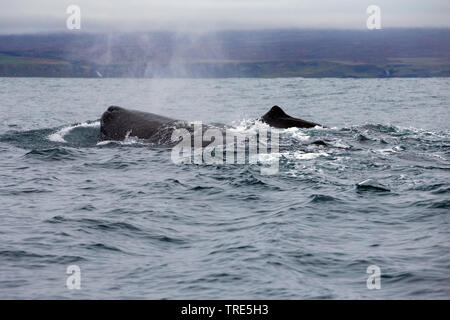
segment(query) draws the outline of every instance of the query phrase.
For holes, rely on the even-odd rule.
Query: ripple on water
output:
[[[79,158],[81,152],[78,152],[64,148],[53,148],[49,149],[34,149],[28,152],[24,156],[25,158],[34,159],[45,161],[53,161],[70,160],[74,160]]]
[[[315,203],[330,202],[341,202],[341,200],[337,198],[328,195],[318,194],[314,194],[308,197],[312,200],[310,200],[311,203]]]
[[[21,250],[5,250],[0,252],[0,256],[4,262],[9,261],[16,263],[29,264],[34,267],[39,266],[45,267],[45,264],[60,264],[65,265],[65,264],[81,262],[86,261],[86,259],[80,256],[66,255],[39,254],[27,251]]]

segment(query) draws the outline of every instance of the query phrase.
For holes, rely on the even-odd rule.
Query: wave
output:
[[[340,202],[341,200],[337,198],[333,197],[329,195],[319,194],[314,194],[308,197],[312,200],[310,200],[311,203],[315,203],[330,202]]]
[[[0,252],[0,256],[2,259],[2,261],[11,261],[16,263],[19,261],[26,261],[29,263],[40,263],[45,264],[49,263],[66,265],[72,263],[86,261],[86,259],[80,256],[63,255],[43,254],[36,253],[23,250],[4,250]],[[30,268],[33,268],[33,264],[30,264]]]
[[[49,149],[34,149],[25,154],[26,159],[27,158],[31,158],[50,161],[67,160],[72,160],[77,158],[77,155],[75,151],[67,149],[68,148],[51,148]]]
[[[64,127],[53,133],[48,136],[48,139],[51,141],[61,143],[68,143],[65,139],[65,137],[69,135],[71,132],[73,135],[73,131],[80,128],[92,128],[99,129],[100,127],[100,121],[96,121],[92,122],[86,122],[79,124],[71,125]],[[89,132],[90,131],[84,130],[80,131],[85,135],[85,134]]]
[[[385,192],[389,192],[390,190],[388,187],[382,184],[376,180],[374,179],[368,179],[366,180],[365,180],[356,184],[357,189],[360,191],[370,191]]]
[[[244,135],[257,134],[261,129],[275,131],[280,135],[278,154],[258,154],[257,161],[263,164],[270,164],[279,159],[286,159],[288,164],[323,159],[342,161],[347,157],[361,153],[369,152],[364,158],[368,165],[394,157],[418,166],[427,167],[428,163],[438,160],[443,163],[447,162],[450,154],[448,147],[450,143],[450,132],[444,131],[435,132],[417,128],[405,128],[387,124],[365,124],[357,126],[338,128],[313,128],[303,129],[299,128],[279,129],[271,128],[266,124],[257,120],[243,119],[228,127],[231,132]],[[29,150],[24,157],[48,160],[62,160],[73,159],[79,156],[75,149],[83,148],[148,147],[161,146],[153,141],[149,141],[130,136],[121,141],[105,141],[101,139],[100,126],[100,120],[95,120],[52,128],[48,128],[25,131],[10,131],[0,135],[0,142],[8,143],[20,148]],[[315,145],[316,141],[324,141],[324,145]]]
[[[9,131],[1,135],[0,136],[0,142],[7,143],[23,149],[36,150],[58,148],[62,146],[67,147],[95,147],[101,138],[100,133],[100,122],[98,121],[89,121],[81,123],[52,128],[37,129],[24,131]]]

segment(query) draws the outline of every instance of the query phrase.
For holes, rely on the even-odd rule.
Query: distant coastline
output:
[[[301,77],[314,78],[329,77],[348,78],[429,77],[450,77],[450,29],[391,29],[373,31],[317,30],[240,31],[211,33],[196,35],[161,32],[110,35],[96,34],[74,34],[70,33],[0,36],[0,77],[73,77],[96,78],[100,77],[165,78],[208,78],[253,77],[267,78],[284,77]]]

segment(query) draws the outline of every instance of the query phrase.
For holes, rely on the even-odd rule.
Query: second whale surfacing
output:
[[[280,128],[285,129],[293,127],[302,128],[312,128],[318,126],[322,126],[319,124],[292,117],[288,115],[278,106],[273,106],[270,111],[265,114],[261,119],[264,122],[275,128]]]
[[[103,114],[101,118],[101,132],[103,140],[122,140],[129,136],[156,142],[169,141],[172,133],[175,129],[184,128],[190,131],[192,130],[192,125],[186,122],[151,113],[127,109],[116,106],[110,106]],[[273,106],[260,120],[275,128],[288,128],[292,127],[305,128],[310,128],[322,125],[289,116],[279,106]]]

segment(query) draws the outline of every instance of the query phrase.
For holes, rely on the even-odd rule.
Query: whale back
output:
[[[311,128],[316,126],[320,126],[319,124],[292,117],[288,115],[278,106],[273,106],[266,114],[262,116],[261,120],[266,123],[273,127],[278,128],[282,128],[284,129],[293,127],[302,128]]]
[[[139,111],[126,109],[116,106],[110,106],[103,114],[101,118],[101,132],[104,139],[109,140],[123,140],[127,135],[134,136],[144,139],[149,139],[156,134],[157,134],[161,127],[169,125],[176,122],[176,120],[155,114]]]
[[[154,140],[158,144],[170,142],[171,138],[171,134],[175,128],[184,128],[190,132],[193,131],[192,126],[188,123],[159,115],[135,110],[131,110],[115,106],[110,106],[103,114],[101,118],[101,132],[103,140],[122,140],[128,136],[133,136],[142,139]],[[260,119],[264,122],[275,128],[289,128],[293,127],[304,128],[311,128],[316,126],[320,126],[319,124],[292,117],[288,115],[278,106],[274,106]],[[207,130],[207,126],[203,125],[203,130]]]

